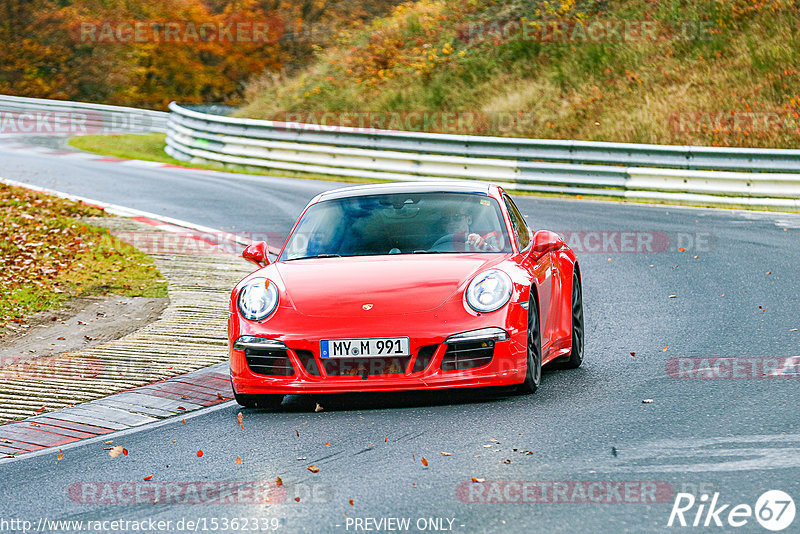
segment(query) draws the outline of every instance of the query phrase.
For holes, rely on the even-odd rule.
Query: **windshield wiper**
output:
[[[341,255],[339,254],[318,254],[320,255],[307,256],[294,258],[290,258],[283,261],[293,261],[307,259],[326,258],[337,257],[341,257]]]

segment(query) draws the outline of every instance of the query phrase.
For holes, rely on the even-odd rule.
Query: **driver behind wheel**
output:
[[[471,215],[462,210],[455,210],[445,214],[443,218],[444,226],[444,230],[447,236],[452,235],[454,248],[468,251],[491,252],[499,251],[501,247],[497,243],[497,232],[491,232],[483,236],[471,230],[473,220]]]

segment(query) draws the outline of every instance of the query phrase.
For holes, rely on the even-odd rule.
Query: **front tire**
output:
[[[525,381],[517,387],[517,391],[522,394],[530,394],[535,392],[541,383],[542,370],[541,347],[541,339],[539,323],[539,311],[537,302],[535,298],[534,288],[532,287],[529,299],[528,312],[527,349],[527,367]]]
[[[254,408],[274,410],[279,409],[284,397],[283,395],[257,395],[239,394],[234,392],[234,398],[239,405],[246,408]]]

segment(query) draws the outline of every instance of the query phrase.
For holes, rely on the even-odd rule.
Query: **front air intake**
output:
[[[494,350],[494,341],[490,340],[478,340],[474,341],[465,341],[449,343],[442,361],[441,366],[442,371],[451,371],[464,370],[476,368],[490,363],[492,359]]]
[[[271,348],[246,348],[245,353],[246,361],[249,368],[253,373],[268,376],[290,376],[294,375],[294,369],[285,349]]]

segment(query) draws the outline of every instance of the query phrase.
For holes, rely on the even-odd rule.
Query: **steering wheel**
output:
[[[434,251],[459,252],[469,252],[474,251],[468,249],[466,242],[470,233],[453,233],[445,235],[436,240],[429,250]],[[494,231],[480,237],[484,242],[491,238],[498,239],[498,232]],[[500,248],[495,245],[489,245],[489,252],[499,252]],[[456,249],[456,245],[460,245],[460,248]]]
[[[436,240],[433,245],[428,249],[431,251],[456,251],[453,245],[457,242],[455,239],[456,233],[452,233],[443,236]]]

